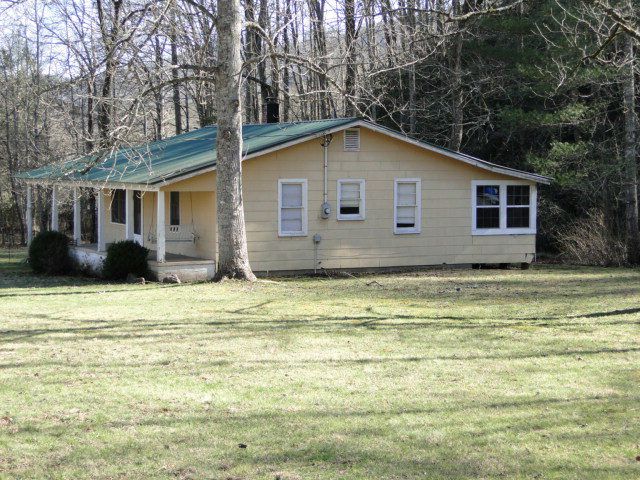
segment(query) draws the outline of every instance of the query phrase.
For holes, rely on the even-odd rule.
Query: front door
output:
[[[143,246],[143,238],[142,233],[143,229],[142,220],[142,196],[141,191],[133,191],[133,203],[134,225],[133,224],[134,241]]]

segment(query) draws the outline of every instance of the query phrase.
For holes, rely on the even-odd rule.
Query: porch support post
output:
[[[126,188],[126,204],[125,227],[126,240],[133,240],[134,238],[134,191]]]
[[[51,207],[51,231],[59,231],[59,221],[58,198],[58,186],[54,184],[52,188]]]
[[[77,187],[73,187],[73,233],[74,243],[78,246],[81,242],[81,210],[80,189]]]
[[[27,236],[27,246],[31,243],[33,239],[33,211],[32,190],[32,186],[29,184],[27,184],[26,189],[26,212]]]
[[[106,250],[106,245],[104,231],[104,219],[105,211],[104,196],[101,188],[97,188],[97,225],[98,247],[98,251],[102,252]]]
[[[165,235],[165,192],[161,190],[157,190],[157,233],[156,231],[157,242],[156,246],[157,252],[157,262],[161,263],[165,263],[165,252],[166,248]]]

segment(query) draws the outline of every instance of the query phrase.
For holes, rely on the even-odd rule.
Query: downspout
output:
[[[326,139],[323,143],[323,152],[324,170],[323,168],[324,175],[323,204],[328,204],[328,148],[329,144]]]
[[[331,207],[328,201],[328,149],[333,137],[332,138],[332,134],[326,134],[323,139],[322,145],[323,149],[323,173],[324,177],[323,194],[323,203],[321,207],[321,218],[326,219],[330,217],[331,211]]]
[[[320,215],[322,219],[329,219],[331,212],[331,207],[328,201],[328,149],[332,139],[332,134],[325,134],[321,145],[323,149],[323,202],[321,206],[321,210]],[[319,261],[318,260],[318,251],[321,240],[321,235],[317,233],[313,236],[314,248],[314,274],[317,273]]]

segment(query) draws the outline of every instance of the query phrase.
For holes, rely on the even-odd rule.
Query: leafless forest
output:
[[[636,46],[640,36],[637,20],[640,1],[625,0],[244,0],[242,110],[244,123],[262,122],[267,101],[279,102],[283,122],[349,116],[365,117],[414,137],[498,163],[553,176],[556,181],[542,192],[540,210],[540,250],[569,253],[593,263],[638,263],[640,256],[637,179],[637,77]],[[25,187],[12,178],[14,173],[62,159],[167,137],[217,122],[218,69],[217,6],[216,0],[0,0],[0,241],[24,242]],[[50,196],[41,188],[35,190],[36,222],[42,230],[47,227]],[[62,211],[62,224],[70,225],[71,213]],[[619,254],[607,256],[615,245]]]

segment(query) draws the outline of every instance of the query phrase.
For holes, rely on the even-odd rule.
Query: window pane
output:
[[[302,184],[282,184],[282,207],[302,207]]]
[[[416,206],[416,183],[413,182],[409,183],[397,183],[397,191],[398,197],[397,202],[398,206]]]
[[[516,207],[514,208],[507,208],[507,228],[529,228],[530,224],[530,207]]]
[[[340,214],[343,215],[359,215],[360,211],[360,210],[359,206],[345,206],[343,203],[340,207]]]
[[[302,232],[302,212],[303,212],[301,208],[283,208],[281,211],[281,230],[285,232]]]
[[[345,215],[358,215],[360,212],[360,199],[361,195],[360,190],[360,183],[348,183],[340,183],[340,198],[339,213]]]
[[[498,206],[500,202],[500,197],[499,186],[482,185],[484,186],[477,186],[477,206]]]
[[[180,206],[179,199],[180,201],[180,196],[179,192],[170,192],[170,225],[176,226],[180,224]]]
[[[134,213],[134,234],[141,235],[142,209],[142,203],[141,192],[137,191],[134,191],[134,197],[133,195],[134,201],[133,207]]]
[[[111,209],[111,221],[114,223],[125,223],[126,209],[126,195],[125,190],[120,189],[113,191]]]
[[[530,187],[526,185],[508,185],[507,188],[507,205],[530,205]]]
[[[341,191],[341,200],[356,200],[360,198],[360,183],[340,183]]]
[[[113,194],[111,201],[111,221],[115,223],[119,222],[118,213],[118,197],[117,192],[116,190]]]
[[[492,208],[476,208],[476,228],[481,229],[500,228],[500,208],[490,207]]]
[[[396,226],[400,228],[410,228],[415,227],[415,207],[399,206],[397,207],[396,222]]]

